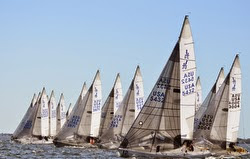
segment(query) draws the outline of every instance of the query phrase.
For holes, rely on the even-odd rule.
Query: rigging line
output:
[[[131,136],[130,138],[134,136],[141,128],[137,128],[133,126],[135,123],[136,122],[134,122],[130,130],[128,131],[133,131],[131,130],[132,128],[137,129]],[[147,116],[144,121],[146,122],[150,116],[151,116],[153,111],[155,110],[153,108],[152,110],[149,114],[151,115],[147,115]],[[150,124],[152,123],[154,119],[150,121],[148,125],[152,125]],[[142,113],[143,108],[141,111]],[[156,110],[159,111],[159,110],[160,109]],[[139,116],[140,115],[136,116],[139,117]],[[135,121],[136,121],[136,120],[135,119]]]

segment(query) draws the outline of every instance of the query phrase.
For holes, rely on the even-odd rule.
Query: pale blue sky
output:
[[[213,84],[221,66],[225,67],[226,75],[237,52],[241,52],[240,57],[243,80],[243,99],[242,103],[246,137],[250,137],[250,129],[248,121],[250,120],[250,87],[249,83],[250,79],[250,44],[249,40],[250,34],[250,1],[237,0],[187,1],[178,0],[170,2],[165,0],[159,1],[139,0],[117,1],[113,0],[101,1],[94,1],[72,0],[68,1],[58,0],[29,1],[25,0],[0,0],[0,109],[0,132],[10,133],[14,131],[24,114],[34,93],[38,92],[45,86],[48,94],[54,88],[58,100],[60,93],[64,92],[67,105],[71,102],[75,102],[85,80],[89,86],[97,69],[100,69],[103,88],[103,101],[107,96],[115,79],[116,73],[120,72],[123,86],[123,92],[125,93],[136,69],[136,65],[140,65],[144,80],[145,94],[148,95],[165,64],[178,38],[184,16],[189,13],[195,46],[195,50],[197,62],[197,71],[201,78],[204,99]],[[241,120],[240,136],[243,137],[243,120]]]

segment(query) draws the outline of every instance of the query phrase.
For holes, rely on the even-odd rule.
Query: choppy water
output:
[[[0,159],[19,158],[26,158],[33,159],[31,158],[42,159],[46,158],[51,159],[70,158],[74,158],[99,159],[105,159],[109,158],[113,159],[117,159],[119,158],[116,153],[118,151],[99,149],[88,149],[76,148],[66,147],[58,148],[53,145],[54,144],[44,145],[40,145],[28,144],[26,145],[13,142],[10,140],[11,136],[11,135],[4,134],[0,134]]]
[[[93,148],[89,149],[78,148],[66,147],[57,148],[52,144],[47,145],[37,144],[22,144],[10,141],[11,135],[7,134],[0,134],[0,159],[22,158],[26,158],[33,159],[31,158],[42,159],[46,158],[51,159],[71,158],[100,159],[122,159],[117,155],[117,151],[113,150],[109,150]],[[250,150],[250,145],[240,145]],[[250,156],[248,157],[244,157],[244,159],[246,159],[250,158]]]

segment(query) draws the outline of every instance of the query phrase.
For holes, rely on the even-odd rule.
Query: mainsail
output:
[[[158,146],[161,144],[163,149],[172,149],[181,145],[181,140],[192,140],[193,134],[193,125],[195,109],[196,75],[196,68],[194,51],[190,25],[188,18],[186,15],[179,39],[175,46],[171,55],[161,74],[151,92],[142,109],[121,144],[121,148],[135,149],[142,146],[144,152],[154,152],[159,150]]]
[[[37,103],[38,104],[35,113],[34,125],[33,126],[32,135],[39,137],[47,137],[49,134],[49,114],[48,105],[48,101],[46,93],[45,88],[43,88],[41,95]]]
[[[33,124],[29,122],[31,121],[29,120],[32,113],[33,112],[36,100],[36,94],[34,94],[29,107],[20,123],[13,134],[12,137],[14,139],[20,138],[24,136],[28,136],[32,135],[30,133],[30,128],[32,125]]]
[[[64,98],[63,94],[61,94],[60,99],[58,105],[56,109],[57,113],[56,118],[57,116],[57,129],[56,127],[57,133],[60,131],[66,120],[66,111]]]
[[[241,103],[241,75],[240,64],[238,54],[234,61],[229,73],[222,84],[217,92],[211,100],[209,106],[200,119],[197,130],[194,135],[198,138],[204,138],[211,141],[220,147],[224,149],[226,148],[226,142],[236,142],[238,134]]]
[[[117,74],[117,76],[114,84],[109,95],[102,108],[102,112],[101,119],[99,135],[100,136],[109,129],[110,125],[110,123],[112,120],[115,113],[119,107],[121,102],[123,98],[122,93],[122,87],[121,83],[120,74]]]
[[[196,82],[196,97],[195,95],[196,99],[195,103],[196,101],[195,106],[195,112],[197,112],[201,106],[202,104],[202,89],[199,75]]]
[[[140,110],[142,108],[144,100],[144,95],[143,82],[141,73],[140,68],[141,67],[137,66],[135,74],[127,92],[124,98],[121,103],[119,108],[115,114],[109,126],[109,128],[106,132],[105,131],[101,137],[101,143],[118,142],[119,144],[127,133],[134,121],[137,116],[136,112]]]
[[[214,97],[218,91],[224,80],[225,79],[224,74],[224,70],[225,69],[221,68],[216,80],[216,81],[206,98],[204,102],[202,104],[198,110],[195,115],[194,128],[195,130],[193,131],[196,131],[198,127],[199,121],[206,110],[210,105],[211,107],[211,99],[214,98]],[[195,138],[197,138],[197,136],[195,133]]]
[[[98,137],[99,131],[101,112],[101,104],[102,100],[101,89],[101,83],[100,74],[99,70],[98,70],[92,84],[84,97],[82,94],[81,96],[82,100],[79,98],[69,117],[68,121],[65,123],[62,129],[58,134],[53,142],[57,145],[61,144],[62,145],[80,145],[84,143],[89,142],[89,137]]]
[[[50,137],[54,137],[55,136],[57,132],[56,133],[57,121],[56,104],[56,100],[54,95],[54,91],[52,91],[50,96],[48,104],[49,110],[49,135]]]

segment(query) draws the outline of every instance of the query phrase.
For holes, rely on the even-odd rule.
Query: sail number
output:
[[[112,121],[111,120],[110,128],[117,128],[118,127],[118,123],[122,120],[122,115],[115,115]]]
[[[154,91],[151,96],[150,99],[150,101],[154,101],[163,103],[165,98],[165,93],[157,91]]]
[[[136,99],[136,104],[137,110],[141,110],[143,106],[144,100],[143,102],[143,97],[139,97],[137,98]]]
[[[66,118],[66,113],[65,112],[61,112],[61,120]]]
[[[229,101],[229,109],[233,109],[240,108],[240,97],[241,99],[240,94],[232,94],[231,99],[231,101]]]
[[[75,128],[78,124],[80,121],[80,116],[73,116],[69,122],[67,126],[67,127],[71,128]]]
[[[93,111],[93,112],[100,111],[101,105],[101,100],[94,100]]]
[[[48,109],[42,109],[41,116],[41,118],[45,118],[48,117]]]
[[[213,120],[213,116],[211,115],[206,115],[206,114],[202,117],[202,121],[199,122],[198,129],[205,130],[210,130],[212,126]]]
[[[184,74],[181,80],[181,84],[183,89],[182,90],[182,96],[185,96],[190,94],[195,93],[195,86],[194,81],[195,77],[193,76],[195,76],[194,71],[189,71],[191,72],[184,73]]]
[[[24,128],[25,129],[30,129],[32,126],[32,122],[33,121],[29,120],[25,123]]]
[[[56,118],[56,110],[52,110],[51,118]]]
[[[170,83],[170,79],[166,77],[161,77],[161,78],[156,85],[157,85],[157,88],[164,89],[169,89]]]

